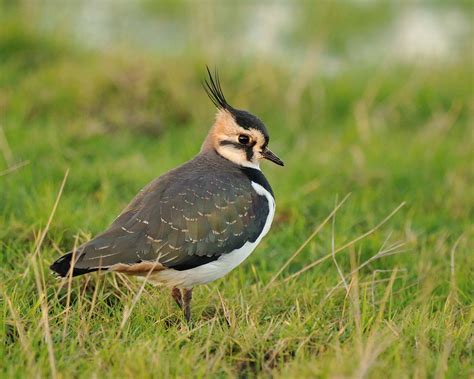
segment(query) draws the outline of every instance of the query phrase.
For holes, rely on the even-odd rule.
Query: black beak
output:
[[[284,162],[270,150],[266,148],[261,153],[264,158],[278,165],[283,166],[284,166]]]

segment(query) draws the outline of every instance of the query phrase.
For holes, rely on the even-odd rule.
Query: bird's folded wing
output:
[[[117,219],[108,230],[79,248],[76,268],[110,267],[116,264],[132,265],[141,262],[158,262],[166,267],[180,269],[192,268],[216,259],[221,255],[242,247],[247,241],[254,242],[262,232],[269,210],[267,200],[255,192],[249,181],[233,180],[216,177],[195,177],[188,181],[174,185],[161,182],[155,190],[153,183],[146,187]]]

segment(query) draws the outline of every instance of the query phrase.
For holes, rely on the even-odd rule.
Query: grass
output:
[[[472,59],[469,53],[449,62],[427,65],[384,63],[354,65],[333,76],[319,75],[308,59],[298,71],[265,59],[220,64],[223,86],[230,101],[261,116],[271,132],[271,148],[285,160],[285,168],[264,164],[263,170],[273,186],[277,200],[277,215],[271,231],[247,262],[222,280],[194,290],[193,323],[187,326],[166,289],[149,286],[120,275],[92,275],[61,283],[46,268],[62,253],[102,231],[145,183],[195,155],[213,117],[213,108],[200,87],[206,57],[191,53],[187,58],[155,55],[131,48],[100,51],[80,49],[66,37],[44,34],[22,21],[22,11],[14,8],[3,16],[0,43],[0,364],[1,377],[356,377],[417,377],[456,378],[472,376],[473,268],[472,262],[474,205]],[[331,22],[323,18],[328,46],[338,50],[350,30],[331,35]],[[377,22],[378,14],[385,23],[389,8],[377,6],[364,15],[371,18],[361,32],[364,36]],[[336,27],[350,16],[350,9],[333,20]],[[298,32],[304,35],[310,20],[305,21]]]

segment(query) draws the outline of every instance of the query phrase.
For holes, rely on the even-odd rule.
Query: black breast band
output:
[[[254,182],[260,185],[264,188],[274,197],[274,194],[272,189],[269,183],[263,174],[260,170],[248,167],[241,167],[242,172],[248,177],[250,181]]]

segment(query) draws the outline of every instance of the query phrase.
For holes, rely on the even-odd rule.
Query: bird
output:
[[[65,254],[51,264],[50,268],[58,277],[67,278],[95,272],[115,272],[142,277],[156,285],[164,285],[171,288],[171,295],[183,312],[187,323],[191,318],[191,307],[192,291],[195,286],[209,283],[223,277],[243,262],[253,251],[270,229],[275,213],[275,200],[273,190],[260,168],[260,162],[265,159],[284,167],[283,161],[268,148],[269,136],[266,126],[258,117],[247,111],[235,108],[228,103],[221,86],[217,68],[213,75],[206,65],[207,77],[202,83],[204,90],[217,109],[215,119],[198,153],[194,158],[158,177],[144,187],[104,232]]]

